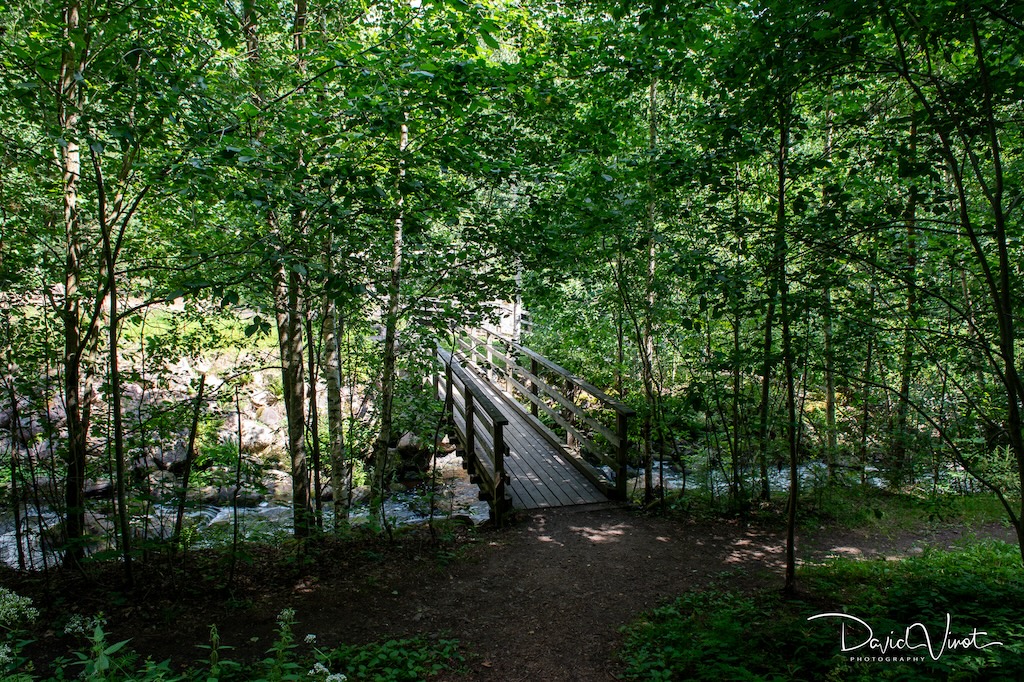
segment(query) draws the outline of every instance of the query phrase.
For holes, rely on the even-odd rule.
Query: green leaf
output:
[[[497,40],[488,32],[485,30],[481,30],[480,35],[484,43],[489,47],[494,50],[499,50],[501,47]]]
[[[105,649],[103,653],[108,656],[110,656],[118,652],[128,644],[130,640],[123,640],[123,641],[116,643]]]

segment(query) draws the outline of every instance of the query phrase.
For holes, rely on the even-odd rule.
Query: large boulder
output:
[[[114,484],[108,479],[98,479],[94,480],[86,481],[83,490],[84,496],[88,499],[112,499],[114,495]]]
[[[405,432],[398,441],[397,448],[398,452],[404,456],[415,454],[423,449],[423,444],[420,438],[411,432]]]
[[[277,438],[275,432],[268,426],[258,421],[242,417],[241,424],[241,439],[242,451],[248,453],[259,453],[275,445]],[[225,420],[224,425],[219,433],[219,438],[222,443],[236,443],[238,439],[238,415],[229,415]]]
[[[179,472],[183,469],[186,456],[186,441],[176,438],[168,443],[152,447],[148,449],[145,461],[148,467],[161,471]]]
[[[268,495],[275,501],[288,502],[292,500],[293,489],[292,478],[289,473],[281,470],[272,469],[265,472],[263,482],[268,491]]]
[[[257,418],[259,422],[265,425],[269,428],[275,430],[282,426],[285,418],[284,411],[277,405],[267,405],[269,406],[258,407],[256,413]]]

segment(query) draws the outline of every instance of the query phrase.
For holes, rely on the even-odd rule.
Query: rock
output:
[[[187,499],[200,501],[204,504],[209,504],[214,505],[218,503],[219,495],[219,488],[214,486],[206,486],[199,488],[193,488],[188,491]]]
[[[102,479],[91,481],[86,481],[83,490],[85,498],[90,499],[108,499],[113,498],[114,492],[114,485],[110,480]]]
[[[174,440],[169,445],[171,446],[160,448],[154,447],[149,450],[146,456],[145,462],[147,467],[162,471],[171,471],[182,468],[185,460],[185,447],[186,443],[182,440]]]
[[[113,523],[106,517],[91,511],[86,511],[85,516],[85,529],[87,534],[101,536],[108,534],[113,530]]]
[[[369,486],[358,486],[353,488],[351,497],[353,506],[366,503],[370,500],[371,492]]]
[[[9,408],[0,409],[0,429],[9,429],[11,425],[12,419],[12,412]]]
[[[230,508],[236,500],[239,508],[249,508],[256,507],[265,501],[265,497],[262,493],[252,490],[243,488],[238,491],[237,499],[233,500],[235,488],[233,484],[229,486],[221,486],[217,492],[217,503]]]
[[[274,445],[276,440],[274,431],[264,424],[254,420],[248,419],[243,417],[241,423],[242,452],[253,453],[258,453]],[[226,444],[238,442],[238,423],[236,415],[229,415],[219,433],[219,441]]]
[[[67,416],[65,405],[60,400],[53,400],[48,407],[48,419],[53,428],[57,428],[66,424]]]
[[[268,427],[275,430],[282,425],[284,418],[283,410],[276,406],[266,406],[257,409],[256,415],[259,421]]]
[[[22,445],[28,445],[40,434],[45,430],[42,421],[35,416],[26,416],[20,418],[19,423],[12,425],[13,434],[16,442]]]
[[[164,501],[177,499],[179,495],[179,489],[180,483],[177,476],[168,471],[156,470],[149,473],[149,477],[150,493],[156,501]]]
[[[291,475],[284,471],[271,469],[267,471],[264,476],[264,483],[272,499],[276,501],[289,502],[292,500],[293,488]]]
[[[436,470],[440,473],[454,472],[463,469],[463,463],[461,457],[453,452],[443,456],[438,456],[435,460],[435,464]]]
[[[128,383],[122,386],[122,396],[128,401],[136,404],[142,401],[144,394],[144,389],[139,383]]]
[[[415,453],[423,449],[422,441],[414,434],[410,432],[405,432],[398,441],[397,448],[398,452],[402,454],[410,454]]]

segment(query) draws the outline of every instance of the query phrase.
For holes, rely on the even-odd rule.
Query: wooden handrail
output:
[[[490,330],[482,329],[484,333],[501,341],[517,351],[529,357],[541,365],[564,378],[585,391],[598,400],[606,404],[617,412],[628,417],[635,416],[635,410],[627,405],[613,398],[583,379],[573,374],[564,368],[545,357],[526,347]]]
[[[465,370],[454,355],[439,346],[436,350],[437,357],[444,365],[445,386],[442,393],[439,375],[435,375],[434,384],[438,397],[444,399],[446,412],[451,419],[451,423],[462,441],[464,458],[472,479],[480,485],[482,496],[490,501],[493,519],[496,525],[502,525],[506,514],[511,507],[511,500],[507,488],[508,477],[504,463],[507,446],[504,435],[504,427],[508,424],[508,420],[479,385],[475,375]],[[456,382],[461,385],[462,401],[461,410],[455,398]],[[462,433],[455,417],[457,413],[463,417]]]
[[[508,420],[488,396],[476,386],[477,379],[466,371],[453,357],[451,352],[439,347],[437,351],[441,360],[446,366],[450,366],[453,374],[458,377],[461,383],[466,386],[473,386],[472,391],[479,402],[494,424],[508,425]]]
[[[613,482],[580,458],[574,456],[571,461],[607,494],[624,500],[627,495],[626,485],[628,458],[628,422],[636,411],[536,352],[500,334],[484,329],[485,338],[481,339],[469,330],[463,330],[467,339],[457,339],[457,345],[464,350],[470,363],[489,376],[499,372],[504,380],[506,391],[515,390],[529,406],[531,414],[536,418],[542,412],[566,431],[565,443],[552,443],[567,448],[570,455],[580,446],[615,472]],[[576,404],[574,397],[579,391],[589,394],[605,408],[615,412],[615,428],[604,425],[586,409]],[[584,433],[583,425],[602,435],[611,447],[612,453],[602,448]],[[541,367],[564,381],[564,387],[554,385],[541,377]],[[530,358],[529,369],[520,364],[514,353]],[[499,341],[503,348],[499,348],[492,339]],[[550,399],[554,406],[548,404],[545,399]]]

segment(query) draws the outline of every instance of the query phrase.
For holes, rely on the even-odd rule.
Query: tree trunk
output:
[[[823,311],[823,340],[826,416],[826,455],[828,470],[828,478],[831,483],[835,483],[838,475],[838,450],[836,417],[835,362],[833,344],[833,315],[831,295],[831,288],[827,285],[824,292]]]
[[[299,274],[282,262],[277,265],[274,280],[274,295],[285,406],[293,492],[292,496],[295,538],[309,537],[313,527],[313,513],[311,505],[305,446],[305,424],[303,331]]]
[[[316,526],[322,530],[323,524],[323,514],[321,472],[321,457],[319,427],[319,417],[317,393],[317,364],[311,316],[307,315],[305,323],[307,344],[309,397],[308,398],[309,412],[310,446],[312,458],[313,474],[312,496],[313,500]]]
[[[205,372],[200,378],[186,452],[180,493],[172,541],[176,546],[180,541],[187,500],[187,495],[190,483],[191,469],[195,454],[195,444],[201,411],[206,379]],[[239,414],[239,435],[241,432],[241,418]]]
[[[388,454],[393,428],[393,406],[397,377],[396,372],[397,350],[397,328],[401,309],[400,304],[401,273],[403,253],[404,199],[399,188],[396,208],[397,214],[393,224],[392,239],[392,256],[389,275],[383,358],[381,404],[380,409],[381,419],[379,435],[375,447],[373,486],[372,497],[379,513],[383,508],[382,502],[385,490],[388,464]],[[409,142],[409,127],[404,123],[400,127],[399,158],[396,185],[400,185],[405,173],[403,156]]]
[[[327,401],[331,472],[331,483],[333,495],[334,529],[339,529],[342,520],[348,518],[349,509],[348,500],[349,466],[345,456],[344,428],[341,386],[342,386],[337,317],[337,304],[329,294],[325,297],[323,326],[322,330],[324,353],[323,369],[327,388]]]
[[[78,566],[84,557],[85,507],[84,487],[87,458],[87,439],[89,427],[89,409],[83,402],[83,394],[89,396],[88,387],[83,392],[82,343],[80,300],[82,233],[78,202],[78,184],[81,174],[81,159],[78,128],[81,112],[81,94],[76,75],[85,72],[85,48],[79,48],[76,41],[81,31],[81,6],[79,0],[70,0],[64,9],[65,39],[58,82],[58,125],[64,142],[58,155],[63,181],[63,218],[65,234],[65,287],[62,314],[64,330],[64,391],[68,435],[67,470],[65,485],[65,565]]]
[[[10,498],[15,530],[15,539],[17,548],[18,568],[22,571],[26,570],[25,548],[22,529],[22,494],[20,488],[20,477],[18,451],[20,447],[19,438],[11,438],[10,467],[11,487]],[[15,436],[15,429],[21,429],[21,419],[18,408],[17,396],[15,390],[13,375],[7,382],[11,407],[11,433]],[[9,367],[14,365],[12,359],[8,357]],[[9,321],[5,319],[5,327],[9,328]],[[3,317],[7,317],[5,308]],[[31,484],[36,485],[33,479]]]
[[[91,147],[90,154],[92,159],[98,195],[98,216],[102,240],[103,262],[107,278],[106,289],[108,300],[108,318],[107,322],[109,363],[110,407],[112,412],[117,516],[126,581],[130,585],[134,584],[131,544],[131,531],[127,506],[125,458],[121,379],[118,354],[118,324],[116,258],[113,245],[112,226],[108,216],[106,191],[100,158],[95,147]]]
[[[654,369],[655,347],[653,333],[653,320],[655,300],[654,280],[656,269],[656,206],[653,195],[653,170],[648,170],[648,190],[651,195],[648,200],[647,211],[647,263],[645,283],[646,312],[645,310],[642,344],[642,359],[643,381],[647,404],[642,423],[642,435],[644,446],[644,504],[650,504],[653,499],[653,424],[657,411],[657,398],[655,386]],[[657,80],[651,82],[649,89],[649,152],[653,158],[658,139],[657,116]]]
[[[786,559],[784,594],[792,596],[796,588],[795,563],[795,546],[796,512],[799,496],[798,458],[799,452],[791,327],[792,310],[789,295],[787,268],[786,203],[786,188],[789,134],[789,114],[790,100],[788,94],[777,103],[779,120],[779,143],[777,159],[777,218],[775,240],[775,256],[780,303],[783,349],[783,363],[786,385],[787,439],[789,447],[789,496],[787,508],[787,526]]]
[[[760,496],[762,501],[766,502],[770,500],[770,489],[767,471],[770,436],[768,425],[769,418],[771,375],[773,363],[773,331],[776,303],[775,299],[777,292],[776,279],[774,273],[769,275],[771,283],[768,297],[764,325],[764,337],[762,349],[762,368],[761,393],[758,414],[758,455],[761,472],[761,487]]]
[[[908,430],[908,417],[910,406],[910,387],[914,366],[915,339],[913,330],[918,314],[918,295],[916,279],[917,254],[916,213],[918,201],[917,183],[912,181],[904,214],[907,241],[906,254],[906,277],[907,295],[905,328],[903,336],[903,349],[900,367],[900,382],[897,405],[892,427],[892,477],[897,484],[908,483],[912,478],[912,453],[909,447],[911,435]],[[913,169],[917,161],[916,153],[917,141],[916,123],[911,122],[909,156],[906,160],[907,167]]]

